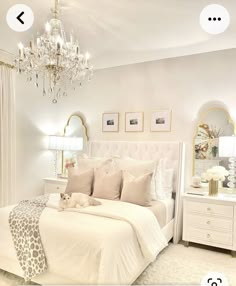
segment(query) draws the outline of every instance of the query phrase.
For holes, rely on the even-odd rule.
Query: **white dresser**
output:
[[[191,241],[192,242],[227,249],[231,250],[234,257],[236,253],[236,196],[228,194],[220,194],[216,197],[204,196],[187,194],[183,194],[183,239],[187,247]]]
[[[53,193],[63,193],[65,191],[67,183],[67,179],[53,178],[44,178],[44,194]]]

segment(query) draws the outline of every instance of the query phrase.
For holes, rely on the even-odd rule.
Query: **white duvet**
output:
[[[104,284],[131,284],[150,262],[152,262],[163,248],[167,246],[167,242],[153,213],[149,210],[143,207],[123,202],[106,200],[100,200],[103,204],[99,206],[93,206],[82,209],[68,209],[63,212],[57,212],[59,194],[51,194],[47,206],[43,212],[40,221],[40,229],[41,237],[48,264],[48,272],[36,277],[35,282],[43,283],[47,283]],[[12,240],[8,223],[8,217],[12,207],[9,207],[0,209],[0,268],[7,270],[19,275],[23,275],[17,260]]]

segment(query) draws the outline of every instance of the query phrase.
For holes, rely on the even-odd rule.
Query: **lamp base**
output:
[[[229,172],[228,181],[227,186],[231,189],[235,189],[236,187],[236,158],[232,157],[230,158],[229,159]]]

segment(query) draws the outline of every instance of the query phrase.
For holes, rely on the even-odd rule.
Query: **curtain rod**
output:
[[[0,66],[4,66],[12,69],[16,68],[14,66],[4,62],[0,61]]]
[[[0,66],[4,66],[12,69],[15,67],[12,65],[7,63],[0,60]],[[2,52],[9,55],[14,56],[13,54],[7,51],[0,48],[0,52]]]

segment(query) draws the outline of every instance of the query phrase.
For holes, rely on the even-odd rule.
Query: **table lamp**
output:
[[[219,138],[219,157],[225,157],[229,158],[229,172],[228,181],[229,181],[227,185],[230,188],[234,189],[236,186],[236,136],[225,136]]]
[[[83,150],[83,138],[81,137],[71,137],[59,136],[51,135],[50,137],[49,135],[49,140],[48,149],[50,150],[54,150],[55,152],[55,159],[54,163],[55,171],[55,175],[57,178],[57,168],[58,156],[58,152],[69,151],[79,151]]]

